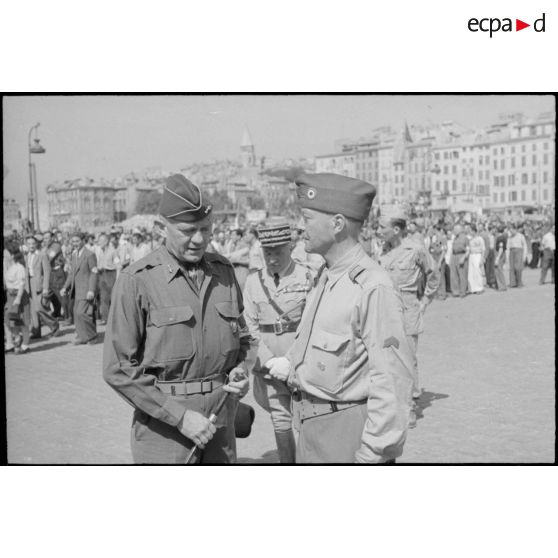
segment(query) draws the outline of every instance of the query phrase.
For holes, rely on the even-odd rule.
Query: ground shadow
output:
[[[237,459],[237,464],[279,464],[278,454],[277,450],[269,450],[262,455],[258,458],[250,458],[246,457]]]
[[[420,396],[416,401],[417,420],[423,418],[424,414],[424,410],[432,406],[432,402],[442,399],[448,398],[450,396],[448,394],[438,393],[426,391],[423,389]]]
[[[31,352],[36,353],[34,352],[39,352],[57,348],[68,344],[70,342],[68,341],[56,341],[58,342],[49,343],[42,345],[38,346],[40,345],[33,344],[31,347]]]

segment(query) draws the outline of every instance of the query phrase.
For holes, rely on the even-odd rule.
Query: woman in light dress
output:
[[[479,234],[475,225],[471,225],[471,230],[473,234],[473,238],[470,240],[469,249],[470,247],[468,274],[469,291],[474,294],[481,294],[484,290],[484,261],[486,252],[486,248],[484,240]]]

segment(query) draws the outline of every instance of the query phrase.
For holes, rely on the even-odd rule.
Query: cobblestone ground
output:
[[[525,276],[526,287],[501,293],[492,291],[462,299],[435,301],[427,311],[426,332],[420,337],[419,364],[423,394],[421,399],[422,415],[415,430],[410,431],[401,463],[554,462],[555,404],[554,285],[537,286],[538,271],[526,270]],[[6,355],[8,457],[9,463],[132,463],[129,445],[130,407],[101,380],[102,346],[72,346],[73,328],[66,328],[62,337],[35,343],[27,356]],[[239,462],[244,463],[275,463],[277,459],[270,421],[249,396],[245,400],[256,408],[256,420],[251,437],[238,442]]]

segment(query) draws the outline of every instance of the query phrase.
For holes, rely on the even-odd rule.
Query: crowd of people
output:
[[[4,318],[5,352],[28,353],[30,339],[58,336],[60,325],[74,324],[76,262],[71,258],[82,247],[95,257],[90,263],[91,272],[77,279],[77,285],[91,282],[89,275],[94,274],[93,294],[81,293],[87,303],[77,309],[78,318],[89,315],[89,329],[79,330],[75,343],[96,343],[95,319],[103,326],[107,322],[112,292],[118,273],[160,246],[164,242],[156,227],[151,231],[138,228],[125,232],[121,226],[114,225],[108,231],[95,234],[79,232],[69,233],[54,229],[23,236],[15,232],[4,238],[4,276],[5,306]],[[445,300],[448,296],[463,297],[469,294],[481,294],[487,287],[503,292],[509,287],[523,287],[522,273],[525,266],[540,270],[540,285],[555,278],[555,239],[554,224],[549,222],[542,224],[507,222],[491,220],[464,221],[452,216],[435,222],[420,218],[409,220],[407,235],[425,247],[439,273],[439,282],[435,298]],[[234,267],[236,277],[242,289],[249,274],[265,267],[257,225],[243,229],[221,224],[214,228],[208,251],[226,257]],[[324,262],[319,255],[307,253],[304,248],[303,224],[291,224],[292,260],[308,264],[317,271]],[[373,260],[379,261],[386,247],[378,232],[378,223],[369,224],[361,230],[360,242],[365,251]],[[69,277],[73,290],[64,288]]]

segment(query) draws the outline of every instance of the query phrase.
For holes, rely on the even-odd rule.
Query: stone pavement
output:
[[[554,462],[555,420],[555,370],[554,285],[537,286],[538,271],[525,270],[526,287],[501,293],[490,290],[480,295],[434,302],[426,313],[426,333],[420,338],[419,363],[423,393],[421,400],[422,415],[415,430],[410,430],[401,463]],[[72,346],[73,328],[66,328],[61,337],[33,344],[29,355],[6,355],[6,383],[8,457],[9,463],[74,463],[107,464],[130,463],[129,434],[131,407],[103,382],[101,375],[102,346]],[[255,403],[251,394],[245,400],[256,408],[256,420],[251,437],[238,441],[239,463],[277,463],[272,428],[268,417]]]

